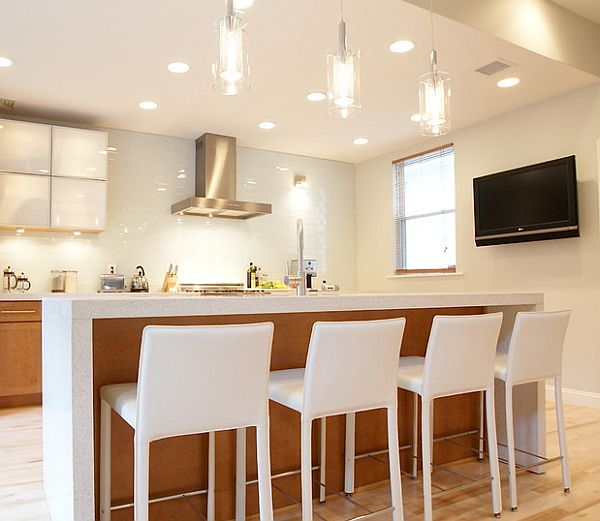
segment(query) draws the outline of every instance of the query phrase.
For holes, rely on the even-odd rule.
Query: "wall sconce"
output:
[[[307,183],[306,176],[302,175],[295,175],[293,181],[295,187],[302,187],[307,185]]]

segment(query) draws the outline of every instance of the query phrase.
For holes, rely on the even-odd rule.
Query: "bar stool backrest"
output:
[[[146,326],[143,332],[138,382],[136,437],[141,441],[150,441],[170,436],[199,433],[268,423],[268,379],[273,329],[273,323],[259,324],[212,326]]]
[[[542,380],[548,378],[560,377],[562,372],[562,356],[565,336],[570,317],[570,310],[551,312],[521,312],[517,314],[509,347],[506,377],[507,382],[515,384]]]
[[[396,406],[397,390],[397,372],[399,353],[406,321],[403,317],[388,320],[333,322],[318,322],[314,324],[310,341],[305,373],[303,410],[306,417],[312,419],[323,416],[370,409]]]
[[[488,389],[493,387],[495,354],[502,320],[502,313],[460,316],[434,316],[426,353],[423,382],[423,397],[432,398]]]

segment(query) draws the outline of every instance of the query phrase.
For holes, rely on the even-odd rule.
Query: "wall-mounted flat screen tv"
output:
[[[484,176],[473,179],[475,230],[475,241],[477,246],[481,246],[571,237],[579,237],[576,171],[575,155],[554,160]]]

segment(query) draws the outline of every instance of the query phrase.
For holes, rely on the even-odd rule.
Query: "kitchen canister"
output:
[[[77,292],[77,283],[78,271],[74,270],[66,270],[65,273],[65,282],[64,289],[65,293],[73,293]]]

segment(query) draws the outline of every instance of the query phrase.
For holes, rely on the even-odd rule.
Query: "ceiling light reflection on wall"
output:
[[[509,77],[498,81],[496,85],[501,88],[509,88],[517,85],[520,83],[520,79],[516,77]]]
[[[213,88],[225,95],[237,95],[249,88],[248,65],[248,57],[246,52],[244,23],[239,13],[234,10],[233,0],[226,0],[226,15],[219,21],[219,53],[218,62],[213,65]]]
[[[347,48],[346,24],[343,14],[343,0],[340,0],[341,19],[338,25],[338,49],[334,52],[327,55],[327,77],[329,106],[328,111],[331,116],[345,119],[356,115],[361,110],[360,97],[360,88],[359,65],[360,55],[359,51],[353,52]]]

